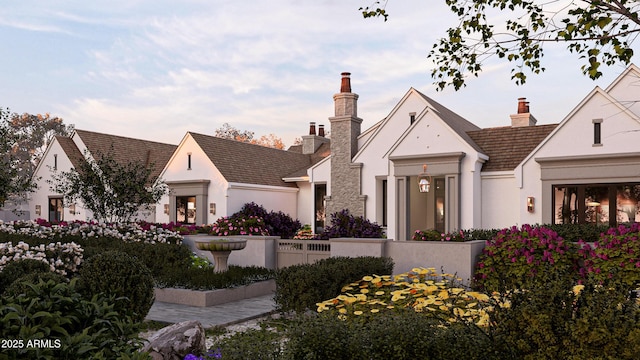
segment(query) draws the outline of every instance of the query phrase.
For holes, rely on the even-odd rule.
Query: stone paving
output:
[[[217,326],[221,326],[226,327],[230,325],[246,322],[253,319],[265,316],[275,311],[275,303],[273,299],[273,295],[265,295],[263,296],[246,299],[209,307],[199,307],[161,302],[156,301],[151,308],[146,319],[169,323],[174,323],[191,320],[197,320],[206,328]]]

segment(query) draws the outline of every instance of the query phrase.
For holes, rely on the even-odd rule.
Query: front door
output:
[[[196,224],[196,196],[180,196],[176,198],[176,222],[180,223],[191,224]]]

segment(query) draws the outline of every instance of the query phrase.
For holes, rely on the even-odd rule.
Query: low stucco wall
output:
[[[455,274],[465,282],[468,283],[473,275],[475,266],[487,241],[481,240],[475,240],[467,242],[408,241],[395,241],[387,243],[386,252],[386,256],[393,258],[395,264],[394,269],[394,273],[401,273],[409,271],[413,268],[418,267],[435,267],[437,272],[441,272]]]
[[[155,301],[179,304],[192,306],[205,307],[212,306],[254,297],[274,294],[276,289],[275,280],[268,280],[234,288],[203,291],[185,289],[169,288],[155,288]]]
[[[475,266],[487,241],[477,240],[466,242],[413,241],[394,241],[387,239],[366,239],[340,238],[331,240],[331,257],[348,256],[352,257],[363,256],[384,256],[391,257],[394,262],[394,273],[398,274],[409,271],[416,267],[433,267],[439,272],[455,274],[465,282],[469,282],[473,275]]]

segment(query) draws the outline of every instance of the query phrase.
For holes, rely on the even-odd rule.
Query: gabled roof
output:
[[[293,151],[287,151],[212,136],[189,132],[189,134],[197,143],[228,182],[263,185],[295,187],[294,183],[286,183],[283,179],[293,173],[307,169],[312,164],[312,156]]]
[[[482,147],[475,143],[473,139],[469,137],[468,132],[473,131],[482,130],[477,126],[461,116],[417,90],[415,91],[424,98],[435,111],[439,113],[439,117],[454,131],[463,139],[476,150],[483,153]]]
[[[133,161],[138,161],[148,165],[153,164],[154,166],[151,178],[156,179],[159,175],[177,147],[176,145],[168,144],[145,140],[100,133],[76,129],[75,132],[80,138],[92,156],[96,156],[99,154],[111,154],[118,163],[125,163]],[[70,153],[80,152],[74,142],[70,139],[76,149],[70,149],[65,151],[73,163],[73,159]],[[65,140],[66,145],[61,144],[63,148],[72,146]]]
[[[65,153],[67,157],[71,162],[73,167],[77,169],[81,166],[81,161],[85,161],[83,155],[77,147],[73,140],[71,138],[64,136],[56,136],[56,139]]]
[[[489,160],[483,164],[482,171],[506,171],[515,169],[559,124],[516,127],[507,126],[503,127],[490,128],[467,132],[468,135],[476,144],[482,148],[482,152],[489,156]]]

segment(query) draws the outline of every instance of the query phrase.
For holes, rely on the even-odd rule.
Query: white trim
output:
[[[241,183],[229,182],[227,189],[230,190],[250,190],[263,191],[276,192],[295,193],[299,192],[299,188],[280,187],[276,186]]]

